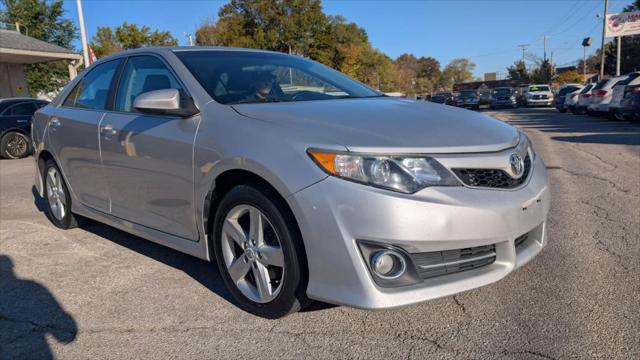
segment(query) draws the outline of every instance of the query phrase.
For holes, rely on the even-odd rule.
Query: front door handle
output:
[[[61,124],[60,120],[58,118],[54,117],[50,119],[49,125],[52,127],[59,127]]]
[[[112,136],[116,135],[117,131],[115,130],[111,124],[107,124],[109,125],[102,126],[100,129],[100,133],[104,136]]]

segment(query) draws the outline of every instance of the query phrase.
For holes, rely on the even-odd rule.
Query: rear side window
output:
[[[160,59],[154,56],[134,56],[128,60],[121,77],[118,87],[115,106],[115,111],[130,112],[137,112],[133,106],[136,97],[143,93],[151,91],[166,89],[174,89],[181,90],[181,87],[172,73]]]
[[[594,90],[599,90],[603,88],[609,80],[602,80],[598,82],[593,89]]]
[[[36,108],[33,102],[24,102],[13,105],[9,107],[4,111],[2,115],[7,116],[18,116],[33,115],[36,110]]]
[[[560,90],[558,94],[560,96],[565,96],[565,95],[570,93],[578,89],[578,87],[573,86],[569,86]]]
[[[587,84],[589,85],[585,86],[580,93],[580,94],[584,94],[590,91],[593,86],[593,84]]]
[[[68,107],[97,110],[104,110],[106,105],[110,85],[120,60],[114,60],[98,65],[85,76],[79,82],[64,101],[63,106]]]

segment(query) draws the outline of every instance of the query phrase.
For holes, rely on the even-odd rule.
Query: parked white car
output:
[[[552,106],[554,97],[549,85],[543,84],[537,85],[530,85],[527,89],[524,99],[525,101],[525,106]]]
[[[614,77],[607,80],[603,80],[597,83],[597,84],[592,91],[591,103],[587,107],[587,111],[590,115],[603,114],[608,114],[609,109],[609,105],[612,99],[612,91],[613,87],[626,78],[626,76],[622,76],[618,77]]]
[[[628,85],[640,85],[640,72],[635,72],[629,74],[622,80],[617,83],[613,86],[611,100],[608,107],[609,118],[619,120],[623,120],[623,118],[620,114],[619,110],[621,106],[621,101],[624,97],[625,87]]]
[[[570,108],[573,114],[580,115],[586,113],[587,107],[591,104],[592,92],[593,88],[598,85],[596,83],[592,83],[585,86],[579,93],[577,97],[577,100],[574,106]]]
[[[566,95],[565,102],[565,108],[570,111],[573,112],[575,111],[575,107],[578,101],[579,97],[579,95],[585,87],[590,86],[588,85],[580,85],[580,87],[572,92]]]

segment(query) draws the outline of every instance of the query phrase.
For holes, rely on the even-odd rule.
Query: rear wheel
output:
[[[265,318],[280,318],[297,311],[306,303],[306,274],[302,241],[294,221],[283,200],[265,186],[256,186],[240,185],[230,190],[222,199],[216,213],[214,224],[214,250],[218,268],[227,287],[240,307],[246,311]]]
[[[49,159],[45,164],[44,175],[44,192],[46,205],[46,214],[50,221],[57,227],[63,229],[70,229],[78,226],[78,222],[75,216],[71,211],[71,197],[66,184],[59,169],[53,160]]]
[[[30,149],[30,142],[29,138],[25,135],[21,133],[17,132],[10,132],[5,134],[0,141],[0,155],[5,158],[13,159],[17,159],[26,157],[29,153]]]

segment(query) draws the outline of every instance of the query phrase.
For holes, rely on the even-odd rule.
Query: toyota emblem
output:
[[[515,153],[513,153],[510,157],[510,163],[511,171],[513,175],[515,178],[519,178],[523,175],[524,171],[524,163],[523,159],[519,154]]]

